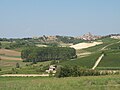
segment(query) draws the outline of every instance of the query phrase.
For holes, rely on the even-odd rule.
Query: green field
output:
[[[120,42],[120,40],[109,38],[104,38],[96,41],[100,41],[104,43],[103,44],[97,45],[93,47],[90,47],[82,50],[84,50],[90,52],[102,51],[101,50],[102,48],[110,44],[113,44],[118,42],[119,40]]]
[[[120,42],[116,43],[113,43],[115,44],[108,46],[108,49],[120,49]]]
[[[109,50],[105,52],[106,54],[102,60],[101,61],[99,65],[98,64],[98,69],[116,69],[114,70],[119,69],[120,71],[120,50]]]
[[[2,71],[0,71],[0,74],[13,74],[11,73],[16,74],[14,73],[23,74],[40,74],[44,72],[41,70],[45,69],[44,70],[48,68],[48,64],[49,65],[51,61],[41,62],[36,63],[38,64],[32,64],[29,62],[23,62],[20,60],[0,60],[0,67]],[[19,63],[20,67],[21,68],[16,68],[16,63]]]
[[[61,62],[60,65],[66,66],[64,65],[73,66],[77,66],[87,68],[92,68],[98,58],[101,54],[99,53],[95,53],[93,54],[92,54],[88,56],[80,58],[75,59],[73,60],[69,60]]]
[[[117,76],[112,75],[114,76],[96,76],[92,77],[88,76],[84,77],[75,77],[63,78],[41,77],[0,77],[0,90],[119,90],[120,88],[120,75],[115,75]]]

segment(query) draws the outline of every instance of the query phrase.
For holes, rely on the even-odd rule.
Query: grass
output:
[[[119,68],[120,70],[120,50],[109,50],[105,52],[106,54],[102,60],[101,61],[99,65],[98,66],[99,69],[102,69],[102,66],[104,70],[106,66],[106,69],[115,69],[115,70]]]
[[[72,66],[76,66],[88,68],[92,68],[98,58],[101,54],[99,53],[93,53],[95,54],[90,54],[92,55],[88,56],[85,57],[72,60],[69,60],[61,62],[60,65],[64,65],[63,66],[67,65]]]
[[[1,72],[0,70],[0,74],[14,73],[23,74],[39,74],[44,72],[40,70],[43,69],[41,70],[46,69],[47,69],[48,65],[52,62],[51,61],[41,62],[39,62],[36,64],[31,65],[31,62],[23,62],[19,60],[0,60],[0,67],[2,70]],[[16,63],[19,63],[20,66],[21,67],[16,69]],[[14,71],[12,70],[14,67]]]
[[[99,51],[104,47],[107,45],[111,44],[112,43],[116,43],[120,40],[109,38],[110,37],[106,38],[103,38],[99,40],[97,40],[103,42],[103,44],[97,45],[93,47],[90,47],[82,50],[84,50],[90,52],[94,52]]]
[[[2,45],[2,48],[9,47],[9,46],[11,42],[5,41],[0,41]]]
[[[45,73],[45,70],[48,70],[49,66],[51,62],[52,61],[48,61],[44,62],[39,62],[36,64],[30,65],[30,64],[27,66],[26,66],[16,69],[17,71],[17,73],[22,74],[40,74]]]
[[[120,42],[116,43],[114,43],[114,44],[107,47],[110,49],[120,49]]]
[[[0,90],[119,90],[120,88],[120,75],[117,75],[113,76],[97,76],[91,77],[93,76],[81,77],[75,77],[63,78],[59,78],[51,77],[53,78],[47,77],[0,77]]]
[[[0,67],[3,71],[6,70],[4,71],[9,70],[11,70],[12,67],[13,69],[16,65],[16,63],[19,63],[22,68],[23,65],[24,67],[26,63],[23,62],[19,60],[0,60]]]
[[[20,65],[20,67],[24,67],[26,64],[26,63],[19,60],[0,60],[0,67],[2,70],[1,72],[0,70],[0,74],[3,74],[10,73],[13,67],[14,69],[16,67],[16,63],[19,63]]]
[[[100,39],[103,43],[112,43],[120,41],[118,39],[114,39],[109,37]]]

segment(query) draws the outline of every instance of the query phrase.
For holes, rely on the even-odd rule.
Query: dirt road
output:
[[[94,70],[98,65],[104,56],[104,54],[102,54],[98,59],[92,68]]]
[[[5,75],[0,75],[0,76],[5,77],[36,77],[43,76],[41,77],[49,76],[49,74],[3,74]]]

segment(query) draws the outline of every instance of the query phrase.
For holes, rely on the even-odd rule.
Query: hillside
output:
[[[78,50],[77,51],[77,55],[79,56],[78,59],[74,60],[70,60],[61,62],[61,65],[69,65],[71,66],[76,65],[82,67],[90,68],[94,65],[97,60],[101,55],[103,52],[105,55],[104,57],[98,65],[96,69],[112,70],[116,70],[120,68],[120,56],[119,58],[120,50],[120,43],[119,39],[114,39],[109,37],[105,37],[107,38],[103,38],[96,41],[100,41],[104,43],[91,47],[85,48]],[[85,46],[84,44],[83,46]]]
[[[18,48],[12,50],[8,49],[0,49],[0,55],[1,59],[0,63],[0,67],[2,70],[1,72],[0,70],[0,74],[11,73],[22,73],[22,74],[26,73],[35,74],[44,73],[47,68],[48,70],[48,68],[51,63],[55,63],[55,64],[64,66],[66,65],[73,66],[77,66],[83,68],[91,69],[94,65],[99,57],[100,57],[103,52],[105,55],[96,68],[96,69],[103,70],[119,70],[120,68],[119,59],[120,61],[119,53],[120,55],[120,43],[119,39],[114,39],[109,37],[105,37],[94,41],[91,41],[95,43],[91,43],[87,42],[86,41],[82,43],[73,45],[73,46],[77,46],[77,48],[73,47],[78,50],[76,50],[77,55],[77,59],[62,60],[61,59],[59,63],[56,63],[51,60],[52,61],[38,62],[37,64],[33,64],[29,62],[22,62],[21,56],[21,52],[16,51],[14,50],[22,49],[18,51],[20,51],[25,48],[26,48],[26,44],[23,39],[16,43],[22,43],[19,45],[22,45],[22,48],[18,47]],[[16,69],[16,63],[19,63],[21,68],[20,69]],[[27,44],[31,45],[31,44],[27,42]],[[5,43],[4,45],[6,45],[6,42]],[[96,44],[97,41],[97,46]],[[7,43],[8,44],[10,43]]]
[[[22,60],[21,57],[21,52],[16,51],[12,50],[4,49],[0,49],[0,56],[1,60]]]

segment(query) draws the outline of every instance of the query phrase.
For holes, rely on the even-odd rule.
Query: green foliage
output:
[[[73,37],[65,36],[57,36],[59,35],[55,36],[58,38],[58,41],[62,41],[64,43],[71,43],[75,44],[86,41],[84,40],[78,39]]]
[[[59,63],[59,59],[58,61],[56,60],[52,60],[50,64],[50,65],[54,65]]]
[[[56,43],[46,43],[44,44],[50,47],[58,47],[58,44]]]
[[[101,75],[99,71],[87,69],[80,69],[79,67],[75,66],[74,67],[64,66],[65,67],[60,67],[58,68],[56,73],[56,77],[60,77],[58,78],[63,77],[73,77],[86,76],[96,76]]]
[[[29,61],[30,62],[34,60],[37,62],[43,61],[54,60],[62,60],[76,58],[76,50],[72,48],[66,47],[30,47],[32,48],[27,48],[22,51],[21,54],[22,59],[24,59],[24,61]]]
[[[16,68],[12,68],[11,72],[8,72],[8,74],[17,74],[18,72]]]
[[[16,63],[16,68],[20,68],[20,64],[18,63]]]
[[[17,42],[10,43],[9,48],[12,49],[23,47],[25,47],[36,46],[32,43],[27,41],[20,40],[15,41]]]

